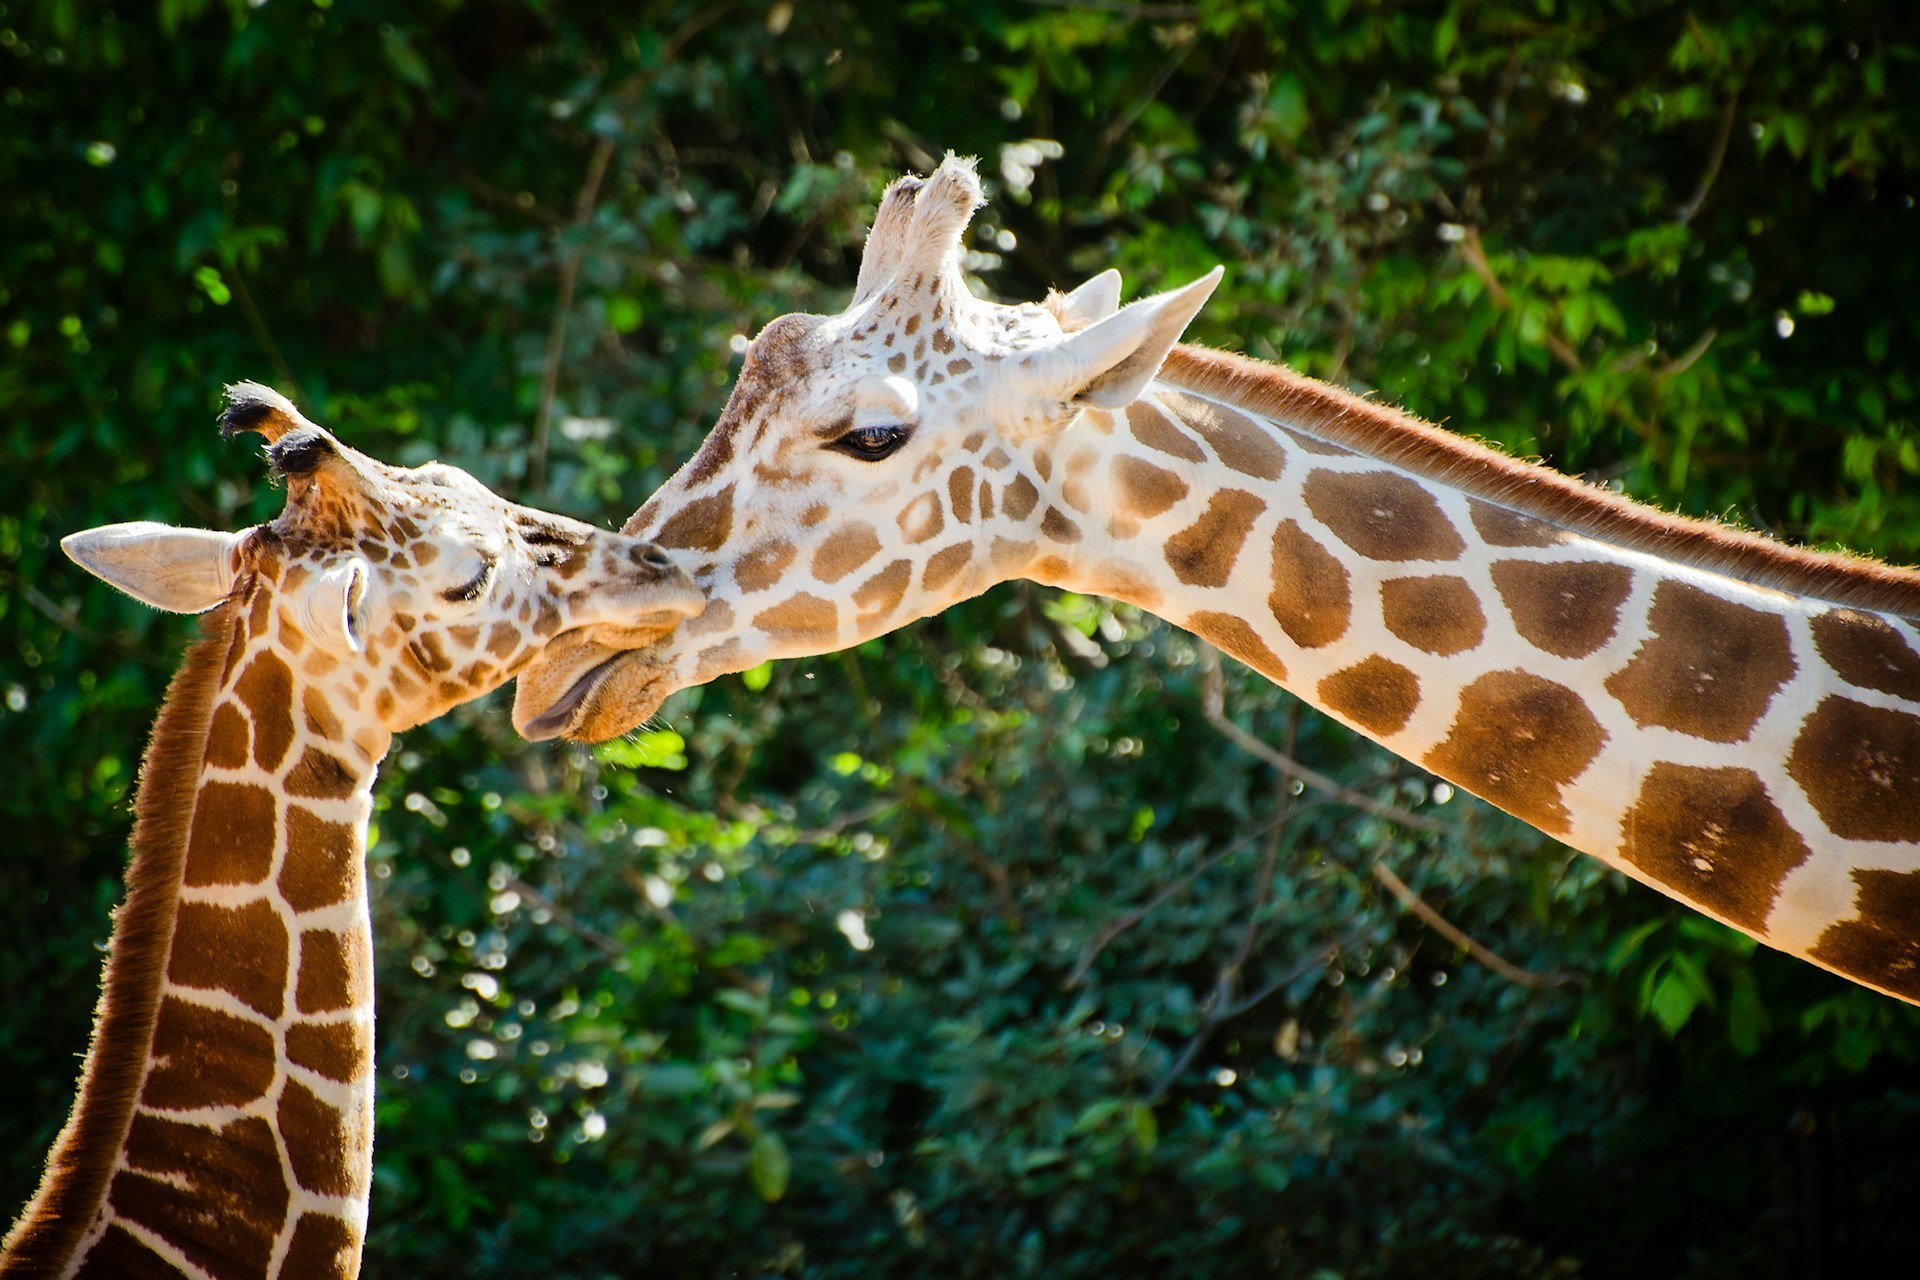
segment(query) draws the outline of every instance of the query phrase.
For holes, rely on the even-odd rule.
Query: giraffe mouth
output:
[[[590,667],[574,680],[571,684],[549,708],[518,726],[519,733],[530,741],[542,741],[569,735],[582,718],[590,698],[605,682],[616,668],[634,656],[633,651],[621,651],[614,654]]]
[[[531,742],[564,737],[588,743],[616,736],[630,726],[609,727],[608,704],[623,712],[634,698],[650,699],[649,715],[671,688],[666,666],[672,653],[668,640],[687,610],[643,615],[630,625],[584,629],[557,637],[537,660],[517,674],[512,716],[515,729]]]

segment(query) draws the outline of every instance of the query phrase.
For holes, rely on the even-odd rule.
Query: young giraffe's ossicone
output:
[[[147,603],[176,612],[209,613],[169,690],[141,768],[126,902],[116,914],[101,1000],[72,1115],[56,1141],[41,1186],[0,1247],[0,1277],[350,1277],[357,1274],[371,1177],[373,1060],[372,944],[363,864],[373,776],[394,735],[499,686],[547,649],[592,642],[597,651],[654,640],[705,605],[686,572],[654,544],[505,502],[453,467],[390,468],[342,445],[266,387],[232,386],[224,427],[262,432],[288,498],[278,520],[237,534],[136,523],[75,533],[61,544],[83,567]]]
[[[685,552],[710,600],[706,614],[661,642],[599,667],[590,696],[561,716],[540,716],[550,691],[603,657],[587,649],[525,672],[514,719],[529,736],[610,737],[651,714],[668,692],[769,660],[845,648],[1017,576],[1128,601],[1200,635],[1381,744],[1569,843],[1764,942],[1910,1001],[1920,990],[1920,572],[1814,552],[1640,506],[1271,365],[1175,344],[1219,276],[1119,309],[1115,272],[1040,305],[1000,306],[973,298],[962,277],[962,233],[981,196],[971,164],[950,159],[929,178],[896,181],[878,209],[850,307],[836,316],[782,316],[755,338],[723,415],[699,451],[625,526]]]

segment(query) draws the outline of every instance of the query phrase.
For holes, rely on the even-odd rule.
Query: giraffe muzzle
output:
[[[516,731],[532,742],[564,737],[597,741],[590,733],[603,694],[616,685],[622,690],[657,683],[678,616],[653,629],[623,630],[610,637],[598,629],[571,633],[557,638],[539,660],[522,671],[516,681],[512,718]]]
[[[517,730],[530,741],[544,741],[565,735],[573,727],[588,699],[598,688],[615,667],[630,656],[630,652],[618,652],[591,666],[573,682],[547,710],[516,726]],[[520,709],[517,695],[515,711],[517,720]]]

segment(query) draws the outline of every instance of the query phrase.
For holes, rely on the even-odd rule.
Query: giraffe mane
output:
[[[1713,521],[1665,512],[1437,427],[1394,408],[1369,401],[1286,368],[1232,353],[1184,344],[1170,352],[1159,378],[1175,387],[1214,397],[1490,502],[1607,543],[1731,576],[1749,583],[1844,606],[1920,619],[1920,573],[1849,553],[1813,551]]]
[[[115,1157],[129,1127],[156,1020],[194,804],[194,783],[202,767],[213,705],[239,616],[229,599],[202,617],[201,632],[170,684],[142,762],[136,796],[126,901],[114,914],[112,938],[92,1040],[82,1068],[73,1111],[52,1148],[40,1186],[4,1241],[10,1274],[53,1274],[79,1244],[106,1192]],[[124,1053],[113,1047],[131,1042],[143,1049]]]

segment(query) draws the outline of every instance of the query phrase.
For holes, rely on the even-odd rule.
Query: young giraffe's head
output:
[[[240,642],[270,635],[270,647],[301,669],[309,689],[324,689],[333,716],[345,714],[375,736],[416,726],[501,685],[549,647],[562,652],[589,643],[600,653],[652,642],[704,608],[704,599],[684,570],[654,544],[504,501],[459,469],[435,463],[412,469],[388,466],[347,447],[269,388],[245,382],[229,388],[224,430],[260,432],[270,442],[268,458],[288,489],[285,511],[273,522],[234,534],[135,521],[76,533],[62,540],[65,553],[92,573],[150,605],[195,614],[232,597],[245,616]]]
[[[999,305],[972,297],[962,276],[963,233],[982,196],[971,162],[948,158],[929,179],[901,178],[887,190],[873,224],[851,305],[836,316],[789,315],[771,322],[753,342],[728,405],[700,450],[624,527],[684,554],[710,599],[703,616],[652,646],[617,656],[584,648],[545,658],[522,675],[514,723],[528,737],[606,738],[630,730],[673,691],[773,659],[835,651],[933,613],[1011,577],[1099,579],[1085,480],[1098,452],[1088,433],[1112,430],[1112,416],[1137,398],[1220,278],[1219,268],[1184,288],[1118,308],[1120,278],[1112,270],[1043,304]],[[560,688],[585,688],[584,697],[559,702]]]

